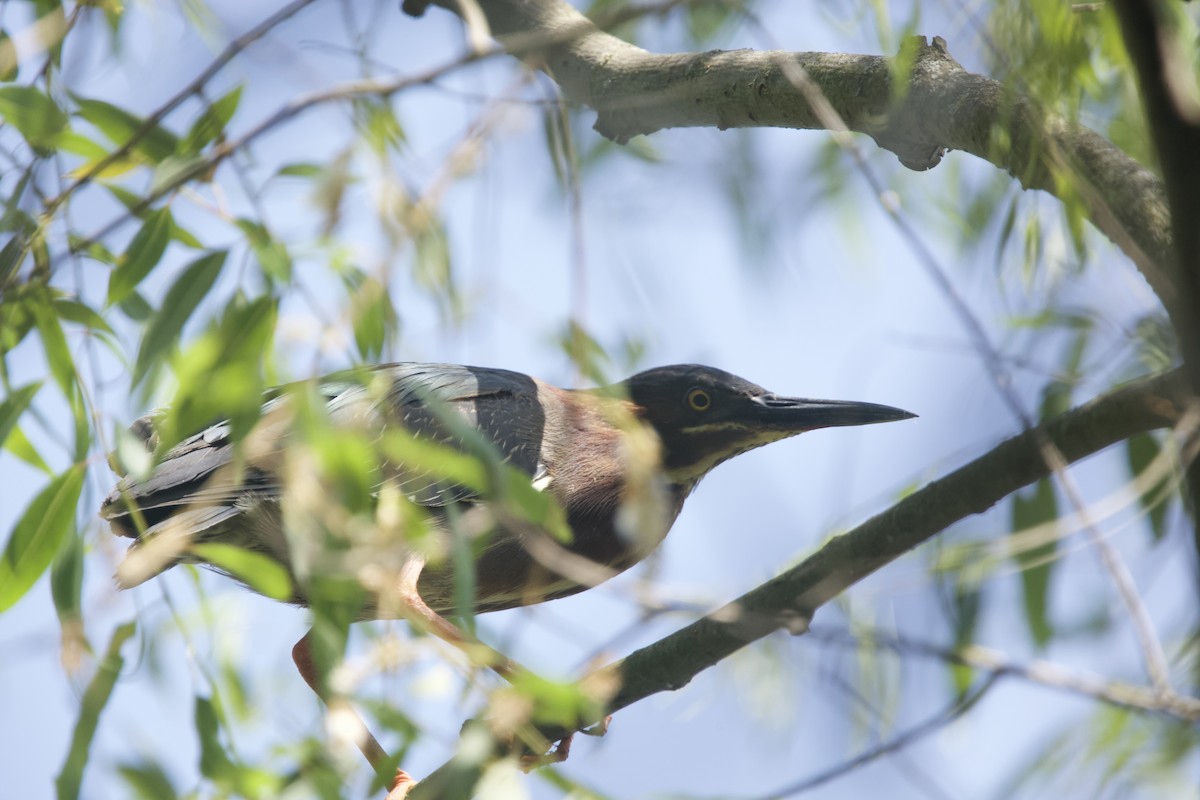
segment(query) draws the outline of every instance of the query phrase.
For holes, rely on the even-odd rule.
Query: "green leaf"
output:
[[[351,296],[351,312],[355,341],[360,357],[367,362],[377,361],[381,355],[385,344],[395,336],[398,326],[398,318],[387,292],[386,286],[378,280],[356,269],[352,269],[343,276]]]
[[[293,596],[293,584],[287,569],[267,556],[231,545],[220,543],[204,543],[191,546],[190,550],[201,558],[264,596],[281,601],[289,601]]]
[[[198,156],[176,156],[172,155],[160,162],[154,170],[148,194],[155,195],[174,189],[193,179],[197,178],[205,171],[202,167],[205,158]]]
[[[225,129],[236,110],[240,101],[242,87],[238,86],[205,109],[185,136],[181,146],[181,153],[187,155],[196,155],[208,144],[224,133]]]
[[[159,429],[161,446],[169,447],[188,435],[222,418],[230,420],[232,439],[239,440],[256,423],[261,413],[262,393],[265,388],[264,364],[272,339],[278,311],[276,298],[265,296],[246,302],[239,299],[229,305],[215,326],[196,339],[173,360],[179,387]]]
[[[1057,562],[1058,536],[1048,536],[1048,541],[1033,547],[1021,547],[1015,559],[1021,570],[1025,617],[1032,639],[1038,648],[1044,647],[1051,639],[1053,631],[1048,608],[1052,571]],[[1018,494],[1013,497],[1012,512],[1012,529],[1015,534],[1055,520],[1058,516],[1057,500],[1051,481],[1045,477],[1037,483],[1031,497]]]
[[[165,251],[170,235],[172,219],[169,209],[163,208],[151,212],[123,255],[116,269],[110,274],[106,304],[111,305],[119,303],[138,287],[141,282],[160,261]]]
[[[75,726],[69,751],[63,766],[56,778],[57,800],[74,800],[78,797],[84,769],[86,765],[90,748],[98,725],[100,715],[109,700],[124,663],[119,650],[135,631],[135,622],[131,621],[118,627],[111,637],[104,657],[83,695],[79,719]]]
[[[264,274],[273,281],[285,283],[290,282],[292,271],[292,260],[286,246],[277,240],[264,225],[253,220],[242,218],[236,221],[238,227],[246,236]]]
[[[124,314],[133,321],[143,323],[150,319],[154,313],[154,309],[138,291],[133,291],[118,304]]]
[[[280,168],[277,173],[278,176],[313,178],[320,176],[323,172],[323,168],[320,164],[312,163],[293,163]]]
[[[26,237],[17,235],[10,237],[8,241],[0,250],[0,289],[2,289],[16,273],[27,252],[26,248],[27,242]]]
[[[33,398],[41,387],[42,382],[34,382],[13,390],[9,396],[4,401],[0,402],[0,445],[6,443],[9,434],[16,426],[18,421],[30,404]]]
[[[1169,486],[1169,470],[1158,482],[1144,490],[1139,497],[1139,503],[1148,516],[1153,541],[1157,543],[1166,536],[1166,520],[1169,496],[1164,493]],[[1160,454],[1161,448],[1157,439],[1151,434],[1146,433],[1136,435],[1127,440],[1126,447],[1127,464],[1132,478],[1140,476]]]
[[[72,529],[85,471],[83,464],[76,464],[53,480],[34,498],[16,524],[6,544],[0,564],[0,612],[7,610],[23,596],[49,566]]]
[[[49,303],[48,293],[41,293],[41,295],[31,299],[29,309],[32,314],[38,331],[49,369],[64,396],[70,400],[76,394],[74,362],[60,322]]]
[[[213,703],[210,699],[197,696],[194,704],[195,714],[195,723],[200,746],[200,760],[199,765],[201,774],[221,785],[227,785],[234,770],[234,766],[219,740],[219,720]]]
[[[10,37],[7,32],[0,30],[0,83],[8,83],[13,81],[17,78],[19,69],[14,46]]]
[[[167,292],[162,305],[148,323],[140,345],[133,373],[133,384],[138,384],[160,362],[162,357],[176,345],[183,327],[200,302],[206,297],[219,276],[228,254],[224,250],[206,254],[189,264]]]
[[[108,323],[92,308],[71,298],[65,297],[57,297],[52,301],[55,310],[60,319],[81,325],[90,330],[102,332],[111,335],[115,335]]]
[[[127,784],[139,800],[175,800],[179,794],[161,765],[147,761],[137,763],[123,764],[118,767],[118,771]]]
[[[82,619],[81,599],[84,570],[84,551],[82,538],[78,536],[70,536],[65,544],[60,550],[51,567],[51,594],[60,621],[64,624]]]
[[[53,471],[36,450],[23,432],[19,426],[12,429],[3,447],[18,458],[48,475],[53,475]]]
[[[145,120],[108,102],[74,96],[80,116],[97,127],[110,141],[119,146],[124,146],[145,124]],[[132,146],[131,150],[156,164],[177,152],[180,141],[175,135],[160,125],[155,125]]]
[[[53,148],[68,122],[68,118],[48,96],[33,87],[8,85],[0,87],[0,116],[15,127],[33,147],[41,149]]]

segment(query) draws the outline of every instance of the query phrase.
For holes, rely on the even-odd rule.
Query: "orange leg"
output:
[[[489,668],[508,680],[521,669],[519,665],[488,646],[470,638],[459,628],[428,606],[418,592],[418,580],[425,563],[423,559],[413,558],[405,563],[400,571],[396,597],[400,603],[402,616],[411,624],[465,651],[482,652]],[[293,660],[306,683],[324,700],[318,672],[314,663],[308,638],[311,631],[293,647]],[[386,753],[358,714],[350,710],[359,730],[354,739],[370,765],[378,770],[387,758]],[[531,769],[547,764],[565,761],[570,751],[571,739],[569,735],[559,743],[553,752],[543,756],[526,756],[521,759],[522,766]],[[403,770],[397,770],[397,774],[386,800],[403,800],[416,782]]]
[[[312,630],[297,642],[292,651],[293,659],[301,676],[310,687],[322,700],[326,700],[321,689],[320,677],[313,659],[309,639]],[[364,756],[371,766],[378,771],[388,756],[357,712],[348,707],[347,711],[358,729],[354,738]],[[386,800],[403,800],[416,782],[403,769],[397,769],[397,773],[391,784]]]

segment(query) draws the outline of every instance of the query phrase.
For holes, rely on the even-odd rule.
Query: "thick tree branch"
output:
[[[1049,422],[1006,440],[988,453],[919,490],[852,531],[834,538],[803,562],[711,614],[604,669],[619,676],[620,689],[607,705],[610,712],[620,710],[652,695],[682,688],[700,672],[749,644],[781,628],[802,635],[815,611],[846,589],[958,521],[987,510],[1013,492],[1051,473],[1040,449],[1046,439],[1053,443],[1068,462],[1075,462],[1138,433],[1172,425],[1181,416],[1190,396],[1178,370],[1137,382],[1096,399]],[[435,772],[414,791],[413,798],[446,796],[447,786],[471,786],[480,765],[456,760]],[[569,731],[545,730],[548,739],[558,739]],[[581,720],[582,727],[600,720]]]
[[[1158,0],[1117,0],[1115,4],[1127,48],[1138,73],[1147,118],[1163,173],[1173,224],[1174,250],[1167,261],[1176,293],[1162,299],[1169,313],[1184,361],[1185,376],[1193,392],[1200,396],[1200,226],[1196,225],[1200,217],[1200,104],[1188,88],[1196,84],[1190,57],[1172,50],[1173,36],[1164,23],[1165,14]],[[1200,461],[1187,466],[1187,485],[1192,507],[1194,547],[1200,554]]]
[[[669,127],[775,127],[824,130],[827,121],[812,108],[799,75],[816,87],[849,130],[869,135],[913,170],[935,167],[945,148],[969,152],[1009,172],[1027,187],[1083,198],[1092,222],[1130,256],[1163,300],[1175,294],[1166,270],[1172,247],[1170,219],[1160,179],[1095,132],[1044,113],[1033,101],[1015,95],[1001,83],[966,71],[950,57],[941,38],[929,45],[920,37],[900,61],[912,64],[904,92],[897,92],[892,79],[893,59],[877,56],[820,53],[749,51],[653,54],[608,34],[562,0],[439,0],[435,3],[461,14],[462,5],[481,8],[492,34],[512,54],[532,62],[553,78],[568,98],[597,111],[596,131],[618,142]],[[406,0],[404,10],[419,16],[432,1]]]

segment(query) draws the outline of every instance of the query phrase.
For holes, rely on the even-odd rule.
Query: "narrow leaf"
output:
[[[74,299],[67,297],[57,297],[52,301],[55,310],[60,319],[81,325],[88,329],[114,335],[112,328],[94,309]]]
[[[41,382],[36,382],[14,389],[9,397],[0,403],[0,445],[5,443],[9,435],[41,386]]]
[[[82,537],[70,536],[51,566],[51,593],[58,616],[64,626],[82,618],[81,596],[84,571],[84,553]]]
[[[277,240],[264,225],[253,220],[243,218],[237,220],[237,225],[247,237],[256,258],[267,277],[274,281],[285,283],[290,282],[292,271],[292,263],[291,256],[285,245]]]
[[[0,612],[9,609],[23,596],[49,566],[72,528],[83,481],[84,469],[82,464],[77,464],[56,478],[32,501],[16,524],[6,544],[0,564]]]
[[[295,163],[286,165],[278,170],[277,175],[282,176],[310,178],[318,177],[323,173],[323,169],[321,165],[313,163]]]
[[[110,275],[106,304],[111,305],[119,303],[138,287],[141,282],[160,261],[165,250],[170,236],[172,221],[169,209],[163,208],[152,212],[148,215],[142,227],[134,237],[117,267]]]
[[[57,800],[75,800],[78,796],[89,752],[98,724],[100,715],[109,700],[124,663],[119,650],[135,631],[135,623],[131,621],[118,627],[112,635],[104,657],[83,696],[79,718],[75,726],[69,751],[63,766],[56,779]]]
[[[190,550],[207,562],[245,584],[256,592],[275,600],[288,601],[293,597],[292,581],[286,568],[267,556],[231,545],[219,543],[194,544]]]
[[[1167,498],[1163,496],[1169,478],[1165,474],[1162,479],[1146,489],[1139,497],[1139,503],[1148,516],[1153,542],[1160,542],[1166,535]],[[1136,478],[1142,474],[1159,455],[1161,448],[1158,441],[1151,434],[1140,434],[1127,439],[1126,450],[1127,462],[1131,477]]]
[[[1052,536],[1047,542],[1031,548],[1024,548],[1016,555],[1016,562],[1021,568],[1023,599],[1026,621],[1033,641],[1040,649],[1049,642],[1053,633],[1049,612],[1049,595],[1053,569],[1057,562],[1055,555],[1058,545],[1058,537]],[[1052,483],[1046,478],[1037,483],[1032,496],[1014,495],[1012,509],[1012,527],[1014,534],[1054,520],[1058,517],[1057,501]]]
[[[119,146],[124,146],[146,124],[142,118],[107,102],[75,96],[75,100],[80,116],[97,127],[110,141]],[[132,146],[131,150],[155,164],[177,152],[179,139],[161,125],[155,125]]]
[[[197,155],[203,148],[222,134],[236,110],[241,99],[242,87],[238,86],[205,109],[185,136],[181,148],[181,153],[187,155]]]
[[[141,800],[174,800],[179,796],[169,777],[161,765],[148,761],[141,761],[137,763],[123,764],[118,767],[118,771],[135,796]]]
[[[33,147],[41,149],[53,147],[58,137],[67,126],[68,118],[48,96],[32,86],[0,86],[0,116],[15,127]]]
[[[172,347],[176,345],[183,327],[200,302],[206,297],[217,279],[224,265],[227,253],[223,250],[204,255],[189,264],[168,291],[161,307],[150,320],[142,339],[135,365],[133,381],[136,386]]]
[[[214,704],[207,698],[197,696],[195,700],[195,721],[200,747],[200,761],[199,765],[201,774],[221,785],[222,783],[227,784],[233,770],[233,765],[219,739],[219,722]]]
[[[50,372],[66,398],[71,399],[76,392],[75,383],[75,368],[73,359],[59,319],[48,302],[48,295],[44,294],[31,301],[29,309],[33,316]]]
[[[53,476],[53,471],[30,442],[19,426],[12,429],[3,447],[18,458],[37,469],[49,475]]]

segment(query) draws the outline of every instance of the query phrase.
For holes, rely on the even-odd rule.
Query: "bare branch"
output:
[[[1080,695],[1120,707],[1165,714],[1190,722],[1200,721],[1200,700],[1173,692],[1164,694],[1156,688],[1109,680],[1095,675],[1080,673],[1053,662],[1038,660],[1025,664],[1013,661],[998,651],[977,645],[952,649],[921,641],[893,636],[877,631],[853,634],[843,631],[814,631],[810,634],[817,640],[843,646],[857,647],[863,644],[886,649],[901,654],[914,654],[986,672],[998,676],[1010,676],[1053,689]]]
[[[988,676],[978,687],[974,688],[942,711],[922,722],[840,764],[822,771],[808,778],[765,795],[762,800],[770,800],[798,795],[841,777],[874,760],[910,746],[918,740],[948,726],[971,710],[996,683],[1000,676],[992,674]]]

